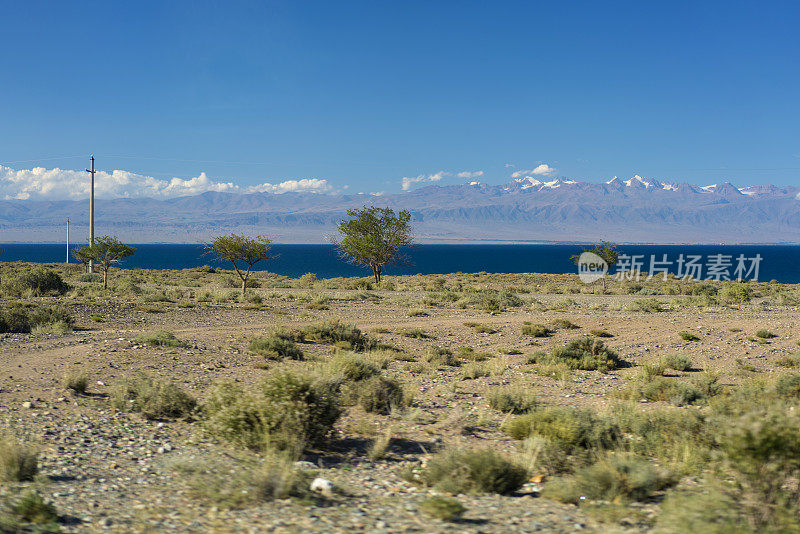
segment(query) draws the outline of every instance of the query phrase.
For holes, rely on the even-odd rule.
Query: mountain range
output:
[[[418,242],[464,243],[588,242],[603,239],[621,243],[800,243],[800,187],[767,185],[738,188],[727,182],[703,187],[685,183],[665,183],[636,176],[628,180],[615,178],[605,183],[583,182],[562,178],[544,182],[532,177],[519,178],[503,185],[489,185],[476,182],[446,186],[432,185],[404,193],[383,195],[298,193],[231,193],[211,192],[173,199],[125,198],[96,201],[96,233],[114,235],[129,243],[197,243],[226,232],[268,236],[277,243],[323,243],[349,209],[368,204],[410,210]],[[73,242],[83,241],[88,233],[88,201],[54,201],[0,200],[0,242],[63,242],[66,219],[70,218]]]

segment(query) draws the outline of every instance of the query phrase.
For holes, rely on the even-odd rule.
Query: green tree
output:
[[[366,266],[372,269],[376,283],[380,283],[383,266],[401,260],[400,247],[413,244],[410,224],[411,214],[404,210],[396,214],[391,208],[365,207],[361,209],[349,209],[346,214],[352,219],[341,221],[338,226],[340,239],[334,239],[334,243],[339,247],[340,254],[352,263]]]
[[[268,260],[274,258],[270,253],[271,241],[264,236],[250,237],[232,234],[217,237],[204,246],[212,254],[225,261],[230,261],[242,282],[241,290],[244,297],[247,281],[255,264],[263,260]],[[246,263],[247,269],[243,268]]]
[[[116,237],[110,236],[102,236],[95,239],[95,243],[80,248],[73,252],[74,256],[81,261],[85,259],[93,261],[99,265],[103,272],[103,288],[107,289],[108,273],[110,268],[118,263],[124,258],[133,254],[136,249],[119,241]]]
[[[89,251],[89,246],[84,246],[72,250],[72,257],[82,264],[84,268],[84,272],[88,272],[88,266],[91,260],[88,253]]]
[[[619,255],[616,244],[602,240],[601,239],[600,243],[589,249],[584,249],[584,252],[589,252],[598,256],[606,262],[610,271],[613,266],[618,260]],[[579,264],[580,254],[572,255],[571,259],[576,265]],[[606,277],[602,277],[602,285],[604,294],[606,290]]]

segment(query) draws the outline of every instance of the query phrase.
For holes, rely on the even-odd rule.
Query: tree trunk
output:
[[[107,289],[107,283],[108,271],[107,269],[103,271],[103,288],[106,289]]]
[[[242,281],[241,294],[243,299],[244,299],[246,292],[246,283],[247,279],[244,277],[243,276]]]
[[[375,265],[377,266],[372,266],[373,271],[375,280],[376,283],[380,283],[381,279],[381,266],[379,265]]]

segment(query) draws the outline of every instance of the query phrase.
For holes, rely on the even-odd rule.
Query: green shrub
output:
[[[448,349],[440,347],[429,347],[426,351],[424,357],[426,361],[435,366],[459,366],[463,363],[458,357],[454,356],[452,352]]]
[[[631,311],[636,311],[650,313],[659,312],[664,311],[661,302],[654,298],[648,298],[646,299],[636,299],[626,307],[626,310]]]
[[[637,389],[639,397],[652,401],[668,402],[675,405],[680,406],[694,403],[705,399],[706,397],[701,390],[694,386],[678,380],[664,377],[657,377],[657,378],[641,383]]]
[[[283,331],[276,331],[265,337],[256,337],[251,339],[248,344],[248,350],[253,353],[269,359],[280,360],[286,358],[294,360],[304,360],[304,353],[298,348],[292,340],[289,334]]]
[[[559,444],[571,453],[578,449],[601,448],[611,448],[619,440],[619,430],[615,424],[606,419],[595,416],[591,411],[562,407],[544,407],[510,420],[502,426],[502,430],[515,439],[524,439],[530,436],[538,436]]]
[[[264,378],[254,390],[245,390],[237,384],[229,382],[220,382],[213,386],[203,407],[203,426],[208,434],[241,446],[256,450],[263,450],[269,448],[287,449],[299,453],[306,445],[320,445],[327,441],[341,413],[338,404],[337,388],[329,383],[316,381],[309,377],[281,372],[274,372]]]
[[[316,283],[317,283],[318,279],[316,274],[310,272],[304,274],[298,279],[297,286],[303,288],[313,288]]]
[[[487,325],[482,324],[474,322],[465,322],[463,325],[472,328],[477,333],[481,333],[492,334],[497,332],[497,330]]]
[[[766,329],[759,329],[755,334],[755,336],[761,339],[771,339],[777,337],[775,334],[770,331]]]
[[[420,505],[420,510],[427,515],[440,520],[452,522],[458,520],[466,512],[466,508],[455,499],[446,497],[431,497],[424,500]]]
[[[430,315],[426,312],[426,311],[418,309],[411,309],[407,312],[407,316],[412,317],[426,317]]]
[[[550,365],[557,364],[564,364],[571,369],[588,370],[598,370],[604,372],[615,369],[622,363],[617,353],[607,347],[601,340],[588,337],[572,340],[566,346],[553,348],[550,353],[538,352],[531,356],[529,363],[534,363]]]
[[[82,395],[86,393],[88,385],[88,376],[85,372],[81,371],[79,372],[72,372],[65,374],[63,381],[64,388],[77,394]]]
[[[639,379],[646,381],[656,377],[663,376],[666,366],[661,360],[657,362],[650,362],[645,364],[641,369]]]
[[[657,518],[656,527],[656,532],[692,532],[706,534],[727,534],[731,533],[748,534],[755,534],[755,530],[750,526],[741,510],[739,503],[729,495],[716,488],[703,486],[697,491],[675,490],[668,492],[661,506],[661,511]]]
[[[420,339],[425,339],[431,337],[422,330],[418,328],[407,328],[399,331],[398,333],[403,336],[406,337]]]
[[[462,380],[482,378],[483,377],[487,377],[491,375],[491,371],[486,364],[474,363],[470,363],[463,367],[461,375]]]
[[[552,332],[552,330],[541,324],[523,324],[521,331],[522,335],[525,335],[535,337],[545,337],[549,336]]]
[[[779,376],[776,382],[775,389],[777,394],[783,397],[800,397],[800,374],[784,374]]]
[[[42,267],[18,274],[3,280],[2,287],[3,293],[16,298],[30,296],[63,295],[69,290],[69,286],[64,282],[59,274],[52,270],[48,269]]]
[[[491,358],[492,354],[488,352],[484,351],[477,352],[471,347],[465,346],[461,346],[456,351],[456,356],[464,360],[476,362],[480,362],[485,361]]]
[[[141,334],[131,340],[134,343],[156,347],[186,347],[186,344],[180,340],[171,332],[163,330],[149,333]]]
[[[692,364],[691,360],[688,356],[680,354],[671,354],[664,356],[662,360],[667,369],[672,369],[678,371],[686,371],[691,369]]]
[[[554,319],[549,323],[553,328],[558,329],[571,330],[581,328],[579,326],[566,319]]]
[[[613,502],[645,501],[652,498],[655,493],[675,483],[670,475],[657,470],[649,460],[634,455],[632,454],[610,454],[589,466],[578,469],[572,478],[557,480],[545,486],[543,494],[565,502],[578,504],[582,497],[593,500],[600,500]]]
[[[493,493],[508,495],[519,489],[527,480],[528,474],[526,469],[508,460],[500,454],[490,449],[480,449],[470,450],[454,449],[434,455],[422,471],[421,476],[422,482],[439,490],[453,494],[466,493]]]
[[[378,375],[382,372],[377,366],[364,360],[364,358],[352,353],[348,354],[338,354],[333,357],[329,364],[334,373],[339,374],[347,381],[361,381]]]
[[[402,386],[396,380],[381,376],[375,376],[358,382],[351,386],[355,393],[358,399],[358,404],[367,412],[388,415],[394,409],[402,406],[404,398]]]
[[[28,490],[15,502],[11,505],[10,511],[14,521],[32,525],[38,525],[36,529],[24,528],[20,525],[14,525],[17,527],[5,531],[9,532],[52,532],[58,530],[58,524],[59,516],[53,504],[45,501],[41,495],[34,490]]]
[[[119,411],[127,411],[140,412],[147,420],[154,420],[170,418],[184,418],[190,416],[196,408],[196,400],[186,393],[172,381],[160,379],[153,379],[143,374],[139,374],[136,378],[119,380],[111,387],[110,398],[112,407]]]
[[[0,333],[26,333],[31,331],[31,324],[28,312],[25,308],[19,307],[12,307],[4,310],[0,310]]]
[[[284,454],[267,454],[263,461],[257,464],[245,461],[232,466],[230,462],[188,462],[176,464],[176,468],[187,481],[193,493],[208,502],[220,507],[232,509],[243,508],[278,499],[285,499],[293,497],[307,500],[311,497],[310,484],[315,472],[296,468],[292,458]]]
[[[0,333],[27,333],[35,329],[41,333],[56,333],[69,331],[74,321],[70,314],[62,308],[57,306],[41,307],[30,309],[20,306],[14,306],[0,311]]]
[[[38,471],[38,452],[33,448],[20,442],[11,435],[0,435],[0,481],[9,482],[28,481],[32,480]]]
[[[590,329],[590,334],[596,337],[604,338],[608,338],[613,337],[613,335],[603,329],[592,329],[591,331]]]
[[[785,527],[793,524],[796,529],[796,505],[800,492],[796,482],[800,472],[800,457],[797,453],[800,448],[800,418],[797,413],[780,406],[772,406],[748,413],[729,422],[720,438],[720,447],[724,455],[725,464],[736,483],[738,501],[757,531],[783,531]],[[781,528],[780,522],[787,520],[792,521]]]
[[[677,334],[684,340],[693,342],[695,341],[699,341],[700,338],[696,335],[692,333],[684,331],[682,331]]]
[[[752,289],[748,284],[744,283],[728,281],[730,282],[724,282],[718,293],[718,299],[725,304],[744,304],[748,302],[752,299]]]
[[[73,318],[64,308],[56,306],[50,306],[48,307],[38,307],[32,310],[29,314],[29,319],[32,326],[37,326],[61,323],[71,326],[74,322]]]
[[[536,405],[535,395],[531,392],[517,388],[510,388],[497,388],[490,391],[487,396],[488,404],[491,408],[504,413],[519,414],[527,413],[534,409]]]
[[[799,352],[792,355],[783,357],[775,361],[775,365],[788,368],[793,368],[800,367],[800,352]]]
[[[303,335],[308,339],[325,343],[332,344],[343,342],[347,344],[351,350],[358,352],[367,351],[377,347],[377,343],[369,338],[358,329],[355,325],[342,323],[338,321],[328,321],[306,326],[302,331]]]

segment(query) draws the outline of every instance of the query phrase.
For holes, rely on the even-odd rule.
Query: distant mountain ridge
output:
[[[381,196],[302,193],[231,193],[209,192],[200,195],[161,200],[147,198],[98,200],[96,218],[97,234],[112,234],[132,243],[165,242],[200,242],[223,232],[264,234],[281,243],[321,243],[335,231],[336,224],[349,208],[371,204],[412,211],[418,241],[447,243],[591,241],[605,239],[623,243],[800,243],[800,188],[792,186],[781,187],[770,185],[738,188],[727,182],[703,187],[686,183],[665,183],[636,176],[626,181],[616,178],[604,183],[583,182],[562,178],[545,181],[529,176],[500,185],[473,183],[446,186],[432,185],[408,192]],[[88,201],[42,201],[0,200],[0,242],[63,242],[66,218],[72,221],[73,241],[82,241],[87,233]]]

